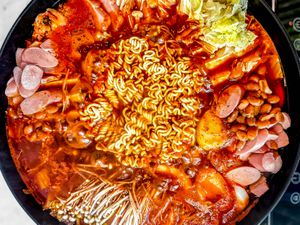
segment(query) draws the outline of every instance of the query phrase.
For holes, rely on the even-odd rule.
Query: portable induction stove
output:
[[[278,204],[272,212],[260,225],[300,225],[300,165],[299,163],[297,170],[294,174],[289,187]],[[290,36],[291,41],[293,44],[298,54],[300,61],[300,0],[269,0],[268,2],[283,24],[287,30]]]

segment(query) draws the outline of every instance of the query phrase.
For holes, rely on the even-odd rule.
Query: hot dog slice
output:
[[[37,66],[33,65],[27,65],[24,69],[22,73],[21,79],[21,83],[24,88],[28,90],[32,90],[36,89],[40,85],[43,74],[43,70]]]
[[[249,158],[249,163],[260,171],[263,172],[277,173],[281,168],[282,164],[282,161],[280,156],[276,153],[272,152],[267,152],[269,153],[261,154],[252,154]]]
[[[257,169],[262,172],[266,172],[265,169],[262,164],[262,161],[264,154],[251,154],[251,156],[249,156],[248,160],[251,165]]]
[[[19,87],[21,84],[22,69],[21,68],[17,66],[17,67],[14,68],[13,72],[13,76],[17,86],[19,89]]]
[[[221,118],[225,118],[229,116],[232,113],[239,103],[242,97],[243,93],[243,89],[238,85],[231,85],[222,92],[218,99],[217,104],[216,111],[216,115]]]
[[[16,51],[16,63],[18,67],[21,67],[22,59],[22,55],[24,51],[24,48],[18,48]]]
[[[50,53],[38,47],[32,47],[25,49],[22,55],[22,61],[23,61],[29,64],[33,64],[43,68],[52,68],[57,66],[58,64],[58,60]]]
[[[48,100],[50,97],[50,92],[48,91],[41,91],[36,93],[30,97],[26,98],[20,105],[22,111],[24,115],[31,115],[38,112],[42,111],[47,105],[48,104]]]
[[[283,131],[282,132],[278,134],[278,138],[275,140],[279,149],[280,148],[287,146],[289,143],[289,138],[287,134]]]
[[[22,111],[24,115],[31,115],[35,113],[39,112],[45,109],[46,106],[52,103],[58,102],[62,100],[62,96],[61,92],[55,91],[50,91],[46,90],[44,91],[40,91],[36,93],[30,97],[25,99],[20,105]]]
[[[229,171],[228,173],[227,171],[226,177],[230,180],[242,186],[247,186],[254,183],[259,180],[259,179],[261,176],[260,172],[255,168],[254,167],[242,166],[244,167],[239,167]]]
[[[18,89],[15,81],[13,77],[11,77],[7,83],[7,85],[5,91],[5,95],[8,97],[14,97],[19,95]]]
[[[261,148],[267,142],[269,135],[269,133],[267,129],[261,129],[263,130],[259,130],[257,137],[253,140],[252,141],[248,141],[242,149],[235,154],[239,155],[242,160],[244,160],[248,157],[250,153],[254,152]]]

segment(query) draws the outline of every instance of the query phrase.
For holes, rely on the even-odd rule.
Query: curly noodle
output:
[[[97,83],[98,88],[96,94],[100,97],[90,104],[81,112],[82,120],[91,121],[91,125],[96,125],[97,129],[93,130],[98,150],[113,152],[122,164],[134,167],[144,167],[158,159],[163,162],[178,158],[195,143],[195,138],[197,118],[201,112],[201,100],[197,94],[207,80],[200,71],[194,68],[189,57],[183,56],[181,47],[175,42],[170,41],[161,45],[152,43],[143,38],[132,37],[113,44],[104,58],[102,62],[110,62],[108,66],[101,66]]]

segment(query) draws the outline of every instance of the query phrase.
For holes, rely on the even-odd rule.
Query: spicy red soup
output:
[[[201,16],[209,12],[209,0],[204,2],[198,17],[192,16],[191,10],[182,10],[184,1],[159,1],[69,0],[55,9],[49,9],[36,17],[32,38],[26,41],[26,48],[17,50],[16,57],[17,64],[5,90],[9,103],[7,114],[7,132],[12,156],[19,172],[29,191],[45,209],[50,209],[53,216],[67,224],[195,224],[199,225],[234,224],[245,216],[268,189],[267,176],[278,172],[283,162],[277,150],[290,143],[284,130],[290,126],[290,119],[287,113],[281,111],[284,101],[283,74],[278,54],[268,34],[253,16],[245,16],[240,22],[244,25],[237,40],[247,37],[247,44],[243,48],[228,44],[227,38],[230,34],[220,31],[218,39],[224,41],[223,45],[214,44],[210,35],[217,30],[218,21],[213,21],[214,30],[208,30],[210,17]],[[222,13],[234,6],[216,2]]]

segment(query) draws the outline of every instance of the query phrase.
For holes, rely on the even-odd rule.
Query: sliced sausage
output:
[[[218,99],[217,104],[216,111],[216,115],[221,118],[225,118],[229,116],[234,110],[238,105],[242,97],[243,93],[243,89],[238,85],[231,85],[222,92]]]
[[[275,171],[277,172],[279,171],[276,171],[275,159],[274,154],[273,152],[267,152],[269,153],[265,153],[262,158],[262,165],[265,170],[265,171],[275,173]]]
[[[262,164],[262,161],[264,154],[251,154],[248,159],[249,163],[254,167],[260,171],[262,172],[266,172],[265,169]]]
[[[282,125],[283,129],[288,129],[291,125],[291,121],[290,116],[286,113],[284,112],[282,113],[284,118],[283,122],[279,123]]]
[[[283,131],[284,132],[281,132],[278,136],[278,137],[275,141],[277,144],[278,148],[281,148],[287,146],[289,143],[289,138],[287,134]]]
[[[25,49],[22,55],[22,61],[27,62],[25,63],[37,65],[43,68],[52,68],[57,66],[58,64],[58,60],[50,53],[38,47],[32,47]]]
[[[24,88],[25,89],[29,90],[33,90],[36,89],[40,85],[43,74],[43,70],[37,66],[33,65],[27,65],[24,69],[22,73],[21,79],[21,83]]]
[[[16,51],[16,62],[17,66],[21,67],[22,59],[22,55],[24,51],[24,48],[18,48]]]
[[[260,171],[263,172],[277,173],[281,168],[282,164],[282,162],[281,158],[277,153],[271,152],[266,152],[268,153],[260,154],[252,154],[249,158],[249,163]]]
[[[16,66],[13,71],[13,73],[14,79],[18,88],[20,88],[18,87],[22,84],[21,83],[22,69],[20,67]]]
[[[256,138],[250,141],[248,141],[242,149],[236,153],[236,154],[240,156],[240,159],[245,160],[246,160],[250,153],[252,153],[256,151],[262,147],[263,146],[264,146],[268,139],[269,133],[267,129],[262,129],[261,131],[260,129]]]
[[[50,91],[46,90],[44,91],[40,91],[36,93],[30,97],[25,99],[20,105],[22,111],[24,115],[31,115],[35,113],[39,112],[45,109],[46,106],[53,103],[58,102],[62,100],[62,93],[59,91]]]
[[[250,185],[250,192],[252,193],[258,197],[260,197],[269,190],[269,188],[267,184],[266,178],[265,177],[261,177],[255,184]]]
[[[247,186],[256,182],[261,176],[260,171],[253,167],[243,166],[244,167],[239,167],[231,170],[228,172],[227,172],[226,176],[229,180],[234,182],[242,186]]]
[[[16,83],[14,79],[14,77],[11,77],[7,83],[7,85],[5,91],[5,95],[8,97],[14,97],[19,95],[18,89]]]
[[[37,89],[29,90],[25,89],[22,85],[20,86],[19,87],[19,91],[20,95],[24,98],[27,98],[31,96],[37,91],[39,87],[35,88]]]
[[[50,97],[50,91],[41,91],[36,93],[30,97],[26,98],[20,105],[22,111],[24,115],[31,115],[38,112],[42,111],[47,105]]]

